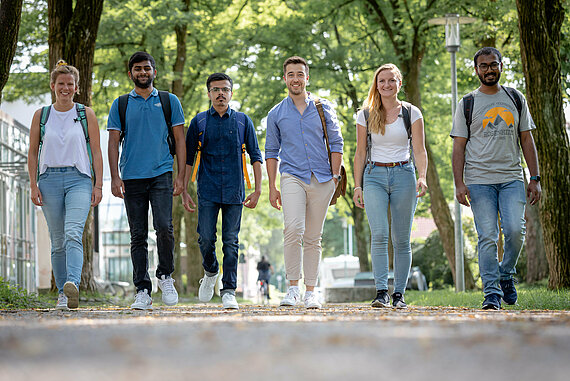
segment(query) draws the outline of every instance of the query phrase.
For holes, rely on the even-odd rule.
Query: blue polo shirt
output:
[[[170,153],[167,139],[168,131],[157,89],[153,89],[151,95],[146,99],[139,95],[134,90],[130,91],[125,118],[125,132],[119,164],[122,180],[153,178],[172,170],[173,158]],[[184,114],[179,100],[174,94],[170,94],[171,112],[172,126],[184,125]],[[111,106],[107,124],[107,130],[121,130],[121,126],[118,108],[118,97]]]
[[[330,165],[321,120],[315,105],[313,97],[309,96],[305,100],[307,106],[302,116],[289,96],[274,107],[269,113],[267,119],[266,141],[265,146],[265,158],[281,159],[279,167],[280,173],[288,173],[300,179],[310,185],[311,175],[314,174],[318,182],[322,183],[332,179]],[[331,103],[321,98],[323,108],[331,152],[343,153],[343,140],[336,113]]]
[[[212,106],[207,113],[207,120],[198,172],[197,183],[198,200],[203,199],[220,204],[241,204],[245,199],[245,189],[242,165],[241,146],[236,117],[237,112],[228,107],[226,113],[221,117]],[[254,126],[250,118],[246,115],[246,122],[244,140],[251,163],[262,162],[262,156],[259,148]],[[197,117],[193,117],[187,132],[186,140],[187,158],[186,163],[193,166],[198,142],[198,128]]]

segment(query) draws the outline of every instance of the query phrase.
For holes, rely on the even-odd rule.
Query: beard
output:
[[[152,86],[154,77],[149,76],[146,80],[145,78],[145,82],[141,81],[140,79],[135,77],[133,78],[133,82],[137,88],[138,87],[144,89],[146,89]]]
[[[497,84],[499,82],[500,78],[500,73],[492,73],[487,73],[482,75],[478,74],[480,81],[483,85],[489,86],[493,86]]]
[[[299,95],[303,93],[305,91],[306,87],[304,86],[300,86],[297,88],[292,87],[294,86],[288,86],[288,89],[291,94],[295,95]]]

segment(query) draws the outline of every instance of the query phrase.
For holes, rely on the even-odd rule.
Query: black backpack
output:
[[[471,139],[470,138],[471,132],[470,128],[472,123],[472,119],[474,100],[474,96],[472,92],[463,97],[463,106],[466,123],[468,134],[467,140]],[[519,124],[522,110],[522,102],[516,90],[513,88],[501,85],[501,87],[505,92],[514,104],[518,112],[519,116]]]
[[[158,91],[159,97],[162,107],[163,114],[167,125],[168,131],[168,135],[167,140],[169,147],[170,152],[173,157],[176,152],[175,141],[172,128],[171,115],[171,106],[170,101],[169,92],[165,91]],[[123,140],[125,133],[125,126],[126,110],[129,98],[129,94],[124,94],[119,97],[119,102],[118,104],[120,120],[121,125],[120,142]]]

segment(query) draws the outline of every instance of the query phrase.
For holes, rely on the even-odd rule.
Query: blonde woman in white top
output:
[[[102,159],[99,141],[99,129],[96,117],[92,109],[88,107],[84,107],[88,128],[88,140],[81,121],[83,106],[75,104],[72,97],[78,92],[79,72],[75,67],[60,61],[51,73],[50,87],[55,94],[56,102],[49,107],[49,113],[44,126],[44,133],[41,137],[42,108],[35,112],[30,130],[30,146],[28,154],[28,169],[30,181],[32,203],[42,207],[49,228],[51,244],[51,260],[54,277],[59,293],[56,309],[78,308],[79,287],[83,262],[83,251],[82,238],[85,222],[91,206],[96,206],[102,199]],[[92,164],[88,153],[90,148],[92,155]]]
[[[418,197],[423,196],[426,192],[427,155],[425,150],[423,118],[419,109],[411,104],[401,102],[397,96],[402,84],[402,76],[398,68],[392,64],[384,64],[376,71],[368,96],[361,111],[357,114],[357,147],[354,159],[354,170],[355,186],[353,200],[358,207],[365,208],[371,232],[371,255],[377,295],[372,303],[372,307],[390,307],[390,298],[388,294],[388,237],[389,233],[388,206],[391,211],[391,234],[394,250],[394,292],[392,296],[392,306],[396,308],[406,308],[404,297],[412,256],[410,244],[411,228]],[[405,119],[409,119],[410,131],[406,128]],[[414,162],[417,168],[418,176],[416,181]],[[409,149],[413,147],[413,161]]]

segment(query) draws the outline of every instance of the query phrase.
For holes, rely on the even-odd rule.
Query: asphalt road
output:
[[[193,306],[157,307],[151,312],[132,311],[125,308],[84,308],[71,312],[48,310],[0,311],[0,380],[50,381],[57,380],[328,380],[394,379],[403,380],[451,380],[508,379],[549,381],[570,379],[570,311],[506,311],[490,312],[469,309],[412,307],[407,310],[372,309],[366,305],[327,305],[323,310],[309,311],[303,308],[285,309],[276,307],[244,306],[237,312],[227,312],[218,305],[197,305]]]

